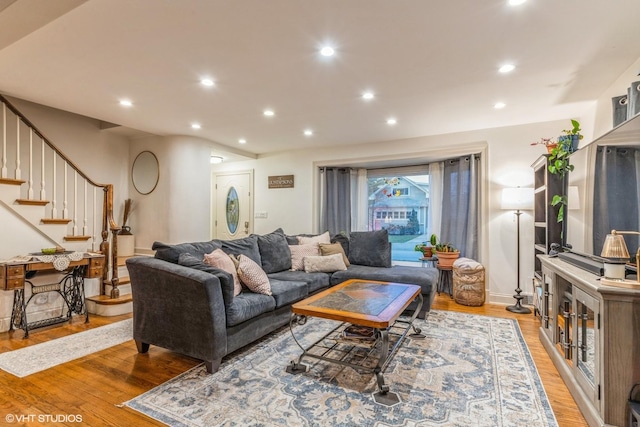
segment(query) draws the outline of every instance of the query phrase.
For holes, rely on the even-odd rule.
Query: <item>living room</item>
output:
[[[558,136],[572,118],[580,120],[584,146],[612,129],[612,98],[625,93],[640,71],[640,50],[621,38],[634,39],[636,28],[627,24],[637,5],[625,1],[618,5],[588,5],[576,1],[563,6],[545,6],[530,0],[517,11],[506,9],[505,1],[497,1],[477,12],[488,19],[492,13],[524,25],[527,12],[537,17],[558,14],[537,22],[540,28],[553,28],[550,23],[573,13],[585,24],[581,34],[568,35],[567,49],[555,54],[567,59],[565,63],[519,49],[483,49],[500,38],[495,34],[478,46],[471,31],[459,36],[479,53],[462,62],[452,51],[435,60],[456,65],[455,79],[449,79],[450,91],[441,93],[424,79],[423,84],[434,91],[435,104],[422,108],[422,114],[399,116],[393,129],[382,120],[388,113],[384,98],[409,96],[412,88],[383,85],[372,104],[358,99],[360,86],[375,85],[375,79],[364,75],[365,82],[348,75],[353,94],[342,93],[336,104],[353,103],[342,115],[351,115],[355,109],[378,113],[380,123],[368,124],[363,116],[353,117],[354,127],[366,129],[361,133],[338,135],[326,128],[316,128],[313,136],[302,136],[302,128],[314,125],[303,121],[300,112],[309,101],[299,98],[278,104],[278,91],[288,91],[281,81],[270,89],[273,99],[262,98],[259,102],[272,104],[276,114],[274,118],[262,117],[263,104],[250,105],[257,115],[220,116],[226,102],[234,112],[243,97],[230,92],[231,70],[220,76],[212,90],[201,88],[196,77],[206,65],[198,63],[190,73],[193,81],[176,83],[173,92],[206,93],[198,99],[200,131],[187,124],[150,127],[148,117],[136,124],[132,114],[150,115],[142,110],[155,103],[164,103],[167,110],[190,108],[173,101],[175,93],[159,92],[146,98],[136,97],[135,85],[154,87],[173,85],[144,75],[126,74],[133,84],[112,91],[113,112],[105,115],[99,108],[75,103],[56,90],[56,71],[68,74],[67,66],[60,70],[50,58],[27,59],[47,48],[58,48],[69,36],[57,36],[67,24],[107,10],[107,16],[131,30],[132,24],[111,8],[85,2],[31,33],[1,46],[0,62],[5,70],[24,60],[31,70],[40,61],[53,71],[46,77],[36,73],[18,79],[19,69],[0,77],[0,91],[41,131],[95,181],[113,184],[116,221],[121,221],[124,200],[131,198],[134,207],[128,224],[135,236],[135,253],[151,255],[153,241],[175,243],[215,239],[216,175],[251,171],[253,178],[251,232],[264,235],[280,227],[288,234],[319,233],[319,168],[325,166],[371,168],[425,164],[472,153],[481,153],[480,214],[478,259],[486,268],[487,303],[511,305],[515,286],[520,283],[527,298],[532,298],[534,220],[529,210],[520,217],[521,256],[517,257],[514,212],[501,209],[500,200],[503,187],[533,187],[532,163],[547,150],[530,144],[542,137]],[[148,150],[158,158],[159,181],[150,194],[139,194],[131,179],[131,169],[138,154]],[[342,68],[315,59],[316,39],[326,34],[307,35],[309,62],[323,68],[331,76],[349,71],[349,55],[357,53],[357,42],[336,41],[337,59]],[[405,14],[395,15],[386,4],[347,6],[339,25],[354,24],[361,12],[383,29],[382,22],[409,18]],[[39,238],[24,238],[26,231],[14,227],[0,248],[0,258],[4,259],[41,249]],[[375,64],[394,61],[405,66],[384,68],[398,81],[427,71],[424,57],[415,65],[406,52],[402,57],[387,49]],[[529,82],[547,103],[521,107],[517,85],[528,85],[527,80],[512,82],[519,73],[534,73]],[[87,91],[88,104],[99,105],[89,87],[99,85],[80,68],[84,60],[78,58],[73,75],[62,80],[83,80],[76,92]],[[600,16],[611,16],[601,37],[610,36],[600,44],[587,29],[596,28],[596,12],[588,8],[598,9]],[[238,61],[247,69],[255,45],[244,52],[225,51],[220,60]],[[276,12],[268,11],[276,34],[298,26],[293,17],[276,19]],[[268,186],[269,176],[294,175],[294,187],[273,189]],[[476,116],[460,104],[484,94],[486,110]],[[138,54],[156,59],[155,67],[181,67],[160,60],[163,46],[148,45],[149,52]],[[292,120],[294,110],[299,121],[288,126],[299,134],[283,135],[280,142],[273,127]],[[106,36],[96,48],[105,52],[126,51],[124,40],[110,43]],[[246,12],[251,22],[261,23],[261,18],[237,6],[231,14],[239,23]],[[536,45],[565,44],[548,35],[557,31],[544,29]],[[501,75],[496,69],[506,60],[514,60],[517,66],[512,75]],[[126,109],[116,105],[116,94],[132,98],[134,108]],[[2,300],[5,315],[11,311],[13,293],[4,290]],[[501,93],[474,92],[483,84],[503,88]],[[432,38],[449,30],[430,20]],[[318,72],[307,66],[297,71],[315,81]],[[251,128],[254,136],[240,146],[236,140]],[[0,222],[14,224],[5,210],[0,208]],[[249,46],[259,38],[257,30],[243,41]],[[140,29],[157,35],[155,25],[145,23]],[[137,17],[147,5],[142,2],[130,12]],[[479,7],[471,2],[460,2],[450,8]],[[411,6],[427,15],[428,8],[412,1]],[[234,46],[234,37],[228,37],[222,42],[209,43]],[[211,155],[224,157],[222,163],[211,165]],[[246,87],[269,85],[258,78]],[[610,61],[589,57],[596,54],[611,55]],[[497,111],[492,104],[503,100],[507,106]],[[276,10],[286,10],[289,3],[279,1]],[[212,13],[217,7],[193,3]],[[222,125],[226,128],[218,134],[206,133]],[[267,68],[267,77],[284,72]],[[372,39],[377,29],[362,30]],[[331,18],[330,5],[321,11]],[[314,18],[297,9],[308,21]],[[383,34],[373,38],[382,44]],[[430,98],[421,89],[419,97]],[[105,123],[119,124],[105,129]],[[218,105],[216,95],[225,100]],[[420,122],[432,124],[421,128]]]

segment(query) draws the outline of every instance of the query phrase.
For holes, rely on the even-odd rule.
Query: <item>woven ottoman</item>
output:
[[[458,304],[470,306],[480,306],[484,304],[485,298],[485,270],[483,265],[473,259],[465,258],[459,258],[453,264],[453,298]]]

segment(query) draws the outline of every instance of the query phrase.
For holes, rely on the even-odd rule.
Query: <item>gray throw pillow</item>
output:
[[[220,282],[225,308],[226,308],[233,302],[234,294],[234,281],[232,275],[225,271],[209,265],[200,260],[196,257],[188,253],[179,254],[178,263],[180,265],[207,272],[217,277]]]
[[[155,241],[151,248],[156,251],[154,257],[174,264],[179,263],[179,257],[181,254],[188,253],[202,261],[204,257],[204,255],[212,252],[216,249],[220,248],[220,244],[215,241],[203,242],[195,242],[172,245]]]
[[[261,258],[258,243],[258,235],[251,235],[244,238],[232,240],[216,240],[214,241],[219,242],[223,251],[228,254],[238,256],[242,254],[250,258],[259,265],[261,265]]]
[[[260,253],[262,269],[268,274],[291,269],[292,265],[291,258],[291,252],[285,235],[282,229],[279,228],[273,232],[265,235],[258,236],[258,245]]]
[[[391,267],[391,245],[388,239],[388,235],[387,230],[378,230],[380,231],[358,232],[351,232],[349,238],[348,260],[353,264],[376,267]]]

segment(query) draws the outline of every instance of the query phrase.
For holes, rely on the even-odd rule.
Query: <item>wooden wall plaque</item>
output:
[[[268,176],[268,189],[277,188],[294,188],[294,175],[281,175],[279,176]]]

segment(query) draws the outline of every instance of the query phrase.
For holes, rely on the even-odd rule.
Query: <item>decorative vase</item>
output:
[[[119,234],[117,238],[117,251],[118,257],[132,256],[135,252],[135,240],[134,235],[131,234],[127,235]]]
[[[459,258],[460,252],[442,252],[438,251],[436,252],[438,260],[438,266],[444,268],[452,268],[454,261]]]

